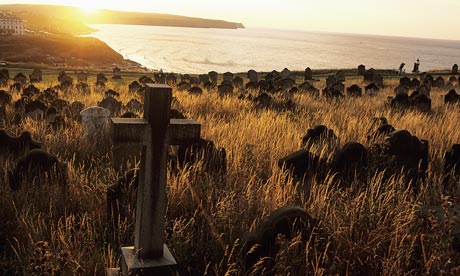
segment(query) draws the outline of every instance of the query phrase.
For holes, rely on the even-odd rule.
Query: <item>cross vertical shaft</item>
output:
[[[135,238],[135,250],[138,250],[139,257],[148,259],[161,257],[163,256],[164,236],[164,224],[167,204],[166,189],[166,162],[168,142],[168,128],[170,121],[169,117],[172,94],[172,89],[166,85],[148,85],[145,92],[144,115],[144,119],[148,121],[148,128],[144,133],[143,160],[144,166],[141,170],[140,186],[138,192],[138,203],[136,211]]]

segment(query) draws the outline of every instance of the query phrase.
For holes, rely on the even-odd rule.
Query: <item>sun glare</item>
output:
[[[93,1],[82,1],[79,5],[81,10],[85,13],[87,14],[91,14],[97,11],[100,7]]]

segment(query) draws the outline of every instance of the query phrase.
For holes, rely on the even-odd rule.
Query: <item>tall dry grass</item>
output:
[[[178,262],[181,275],[244,275],[241,247],[248,232],[253,230],[261,219],[279,207],[286,205],[299,205],[320,221],[320,226],[328,236],[328,252],[314,252],[304,248],[309,246],[298,237],[279,242],[280,249],[274,270],[279,275],[306,273],[310,275],[412,275],[416,274],[455,275],[460,274],[460,252],[455,252],[451,245],[457,226],[448,219],[427,224],[418,214],[421,206],[440,206],[446,210],[450,204],[460,204],[459,184],[452,185],[447,194],[442,188],[442,160],[444,152],[454,143],[460,142],[458,123],[460,119],[460,106],[444,106],[441,95],[447,91],[432,91],[433,110],[431,114],[412,112],[393,112],[384,106],[385,97],[392,94],[397,80],[386,80],[387,87],[376,97],[349,98],[339,101],[328,101],[301,94],[290,97],[297,107],[293,110],[256,109],[251,103],[239,100],[234,96],[219,97],[214,91],[195,96],[173,91],[176,99],[174,106],[202,124],[202,136],[226,148],[228,168],[224,178],[200,171],[200,164],[192,165],[178,171],[170,169],[168,175],[168,207],[166,219],[166,242]],[[69,184],[64,188],[54,185],[25,188],[14,194],[10,191],[6,175],[19,158],[13,156],[3,157],[0,184],[0,215],[2,226],[0,230],[0,271],[7,275],[103,275],[108,267],[119,266],[120,246],[133,244],[132,225],[126,221],[117,225],[118,232],[115,238],[106,217],[106,190],[123,172],[112,169],[109,140],[99,140],[96,146],[83,141],[80,123],[72,122],[66,130],[52,131],[44,122],[27,119],[19,126],[5,125],[9,132],[18,134],[23,130],[29,130],[35,139],[43,142],[45,149],[59,157],[69,168]],[[333,129],[340,138],[339,146],[353,140],[369,146],[366,138],[375,116],[385,116],[396,129],[407,129],[413,134],[430,142],[430,159],[429,178],[415,198],[397,176],[387,179],[378,173],[370,172],[367,181],[342,190],[335,189],[333,176],[323,182],[310,181],[306,188],[277,167],[278,159],[299,149],[301,138],[309,127],[322,123]],[[103,91],[92,87],[91,94],[83,95],[73,90],[60,96],[70,101],[79,100],[91,107],[103,98]],[[133,97],[143,100],[141,96],[128,94],[126,81],[116,83],[111,81],[108,87],[120,92],[123,104]],[[331,156],[335,148],[318,147],[312,149],[323,156]],[[38,86],[42,89],[54,84],[50,82]]]

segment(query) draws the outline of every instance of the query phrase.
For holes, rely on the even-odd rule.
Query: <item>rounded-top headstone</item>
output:
[[[80,114],[82,121],[82,125],[85,132],[85,136],[93,137],[97,135],[102,133],[107,127],[110,115],[110,111],[104,108],[100,107],[90,107],[81,111]]]

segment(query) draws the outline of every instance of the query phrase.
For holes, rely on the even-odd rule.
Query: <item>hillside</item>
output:
[[[67,35],[48,35],[44,36],[30,35],[24,36],[0,36],[0,60],[6,61],[10,63],[21,63],[34,64],[47,67],[65,63],[68,66],[77,67],[84,66],[111,66],[115,63],[122,63],[124,60],[122,56],[114,51],[103,42],[94,38],[78,38]]]
[[[91,15],[83,13],[79,7],[44,5],[18,5],[0,5],[0,11],[8,11],[13,13],[25,21],[26,29],[33,31],[41,31],[53,33],[82,34],[89,33],[95,30],[85,25],[90,23],[109,24],[124,24],[141,25],[164,26],[186,27],[207,28],[226,28],[231,29],[240,28],[244,28],[243,24],[218,20],[214,20],[173,15],[153,13],[146,13],[126,12],[107,10],[101,10]]]

